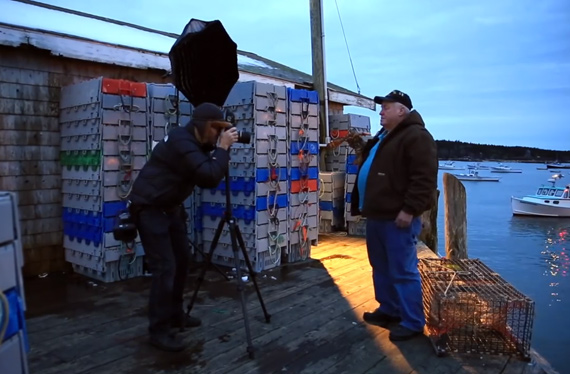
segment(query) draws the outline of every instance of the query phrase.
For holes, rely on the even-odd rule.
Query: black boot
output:
[[[184,350],[187,345],[174,335],[172,334],[152,334],[150,337],[150,344],[159,349],[164,351],[173,352],[178,352]]]
[[[376,325],[384,328],[388,327],[391,323],[397,323],[401,321],[400,317],[396,316],[391,316],[386,314],[382,312],[378,309],[373,312],[365,312],[363,315],[363,319],[368,323]]]
[[[171,326],[174,328],[179,328],[196,327],[201,325],[201,320],[198,318],[187,315],[184,313],[178,315],[171,320]]]

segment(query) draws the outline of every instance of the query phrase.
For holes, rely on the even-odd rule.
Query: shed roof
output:
[[[88,14],[30,0],[18,0],[3,3],[0,15],[0,45],[14,46],[29,45],[50,51],[54,55],[77,59],[144,69],[170,70],[169,50],[179,35],[152,29],[137,25]],[[238,63],[241,79],[254,79],[259,76],[308,88],[312,88],[312,76],[300,71],[250,52],[238,51]],[[371,99],[340,86],[328,83],[329,93],[329,100],[345,104],[374,109],[375,105]],[[80,29],[75,26],[81,24]]]

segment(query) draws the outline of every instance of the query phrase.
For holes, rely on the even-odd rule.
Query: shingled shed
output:
[[[25,263],[24,274],[29,276],[66,269],[63,251],[60,152],[60,132],[58,123],[60,94],[61,87],[102,76],[109,78],[152,83],[166,83],[170,64],[167,54],[177,35],[55,7],[50,5],[28,1],[6,3],[0,17],[0,143],[0,190],[18,191]],[[241,81],[253,80],[296,88],[312,88],[312,77],[307,74],[251,53],[240,51],[238,57]],[[344,105],[375,109],[375,104],[371,99],[329,83],[329,109],[331,113],[342,113]],[[108,40],[108,36],[98,34],[96,30],[103,28],[120,41]],[[79,21],[86,26],[77,31],[71,26]],[[137,41],[140,45],[125,45],[126,41]],[[31,19],[42,21],[31,24]]]

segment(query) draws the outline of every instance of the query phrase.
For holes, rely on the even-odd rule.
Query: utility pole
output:
[[[329,140],[328,105],[328,94],[325,63],[324,36],[322,0],[310,0],[311,39],[312,55],[312,66],[313,88],[317,91],[319,98],[319,142],[321,145],[328,144]],[[320,151],[321,155],[320,159],[322,168],[324,171],[324,152]]]

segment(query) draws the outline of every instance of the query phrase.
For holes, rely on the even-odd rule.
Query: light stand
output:
[[[248,269],[267,323],[270,323],[270,314],[268,314],[259,289],[256,278],[256,274],[249,259],[247,251],[240,231],[235,218],[232,213],[232,206],[230,198],[231,191],[229,185],[229,171],[226,171],[225,180],[226,208],[225,212],[217,228],[203,267],[197,280],[197,284],[190,302],[187,309],[187,315],[190,315],[191,310],[196,299],[207,269],[210,264],[220,236],[225,224],[228,224],[235,264],[236,274],[237,289],[240,294],[240,298],[246,333],[247,343],[247,351],[250,358],[254,359],[254,349],[249,325],[244,288],[244,281],[242,280],[239,251],[240,249]]]

